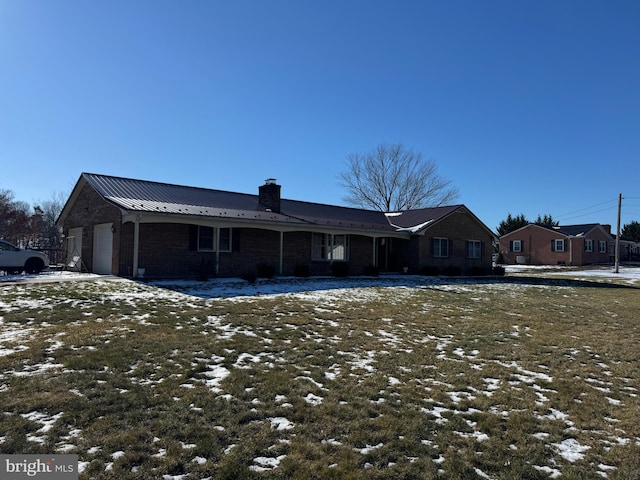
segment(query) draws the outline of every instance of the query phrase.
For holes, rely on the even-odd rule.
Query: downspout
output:
[[[572,240],[574,239],[571,237],[569,237],[569,265],[573,266],[573,250],[572,248],[573,244]]]

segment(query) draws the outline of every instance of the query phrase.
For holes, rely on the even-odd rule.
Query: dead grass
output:
[[[432,282],[418,288],[380,287],[266,297],[206,300],[129,282],[101,282],[3,287],[0,291],[0,330],[29,329],[27,335],[0,345],[17,351],[0,356],[0,399],[5,414],[0,419],[0,453],[78,452],[84,471],[80,478],[345,478],[481,478],[481,474],[496,479],[548,478],[554,471],[566,478],[637,478],[640,471],[640,431],[638,339],[639,290],[585,282],[551,281],[538,278],[486,283]],[[579,455],[567,456],[567,445],[579,445]]]

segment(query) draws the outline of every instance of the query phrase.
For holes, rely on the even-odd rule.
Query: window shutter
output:
[[[567,252],[568,250],[568,240],[566,239],[563,241],[564,245],[564,251]]]
[[[480,245],[481,245],[481,249],[480,253],[482,259],[483,258],[485,257],[485,242],[481,242]]]
[[[196,225],[189,225],[189,242],[188,247],[189,251],[197,251],[198,239],[198,226]]]
[[[555,240],[551,240],[551,251],[555,251]]]
[[[431,256],[435,256],[435,240],[434,238],[430,238],[430,250]]]
[[[509,241],[509,251],[513,252],[514,251],[513,244],[514,243],[511,239],[511,241]]]
[[[524,249],[524,240],[521,240],[520,243],[521,252],[522,252],[526,251]]]
[[[231,231],[232,251],[237,252],[240,250],[240,233],[241,229],[239,228],[232,228]]]

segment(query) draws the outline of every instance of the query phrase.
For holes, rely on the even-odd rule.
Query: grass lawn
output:
[[[82,479],[330,478],[343,479],[421,478],[562,479],[640,478],[640,365],[639,361],[640,285],[544,278],[540,277],[473,280],[418,277],[323,289],[322,281],[284,294],[218,298],[123,279],[0,286],[0,453],[78,453]]]

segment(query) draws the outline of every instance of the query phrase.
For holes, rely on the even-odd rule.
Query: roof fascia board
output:
[[[465,210],[467,214],[471,216],[474,221],[487,231],[491,236],[494,241],[499,241],[499,238],[496,233],[492,230],[483,222],[467,207],[464,204],[460,207]]]
[[[56,222],[57,226],[62,226],[71,209],[73,205],[76,201],[85,185],[89,184],[82,174],[75,185],[68,199],[60,213]]]
[[[248,219],[244,220],[233,219],[229,220],[222,218],[181,215],[148,213],[133,211],[123,211],[122,218],[122,223],[177,223],[228,228],[253,228],[269,230],[281,232],[293,232],[298,231],[323,233],[332,232],[343,234],[359,235],[378,238],[387,237],[406,239],[410,239],[410,234],[402,232],[395,232],[370,229],[338,228],[340,227],[315,225],[311,224],[306,225],[300,224],[293,225],[287,224],[279,224],[276,222],[262,222]]]
[[[563,236],[567,236],[563,232],[551,229],[537,224],[531,223],[530,223],[526,225],[506,234],[498,238],[505,238],[520,232],[527,229],[534,228],[543,229],[543,230],[552,232],[557,233]]]
[[[392,227],[396,228],[398,232],[408,233],[412,235],[423,236],[425,235],[427,230],[433,226],[436,225],[456,211],[458,211],[458,207],[450,212],[436,219],[433,219],[423,223],[421,228],[414,230],[410,230],[416,227],[399,227],[391,222],[390,218],[387,216],[387,220]]]
[[[489,233],[493,240],[497,241],[500,238],[485,224],[468,208],[464,204],[460,204],[455,209],[436,220],[427,224],[421,231],[419,234],[421,235],[425,235],[425,233],[428,229],[446,219],[450,216],[461,211],[463,211],[468,215],[478,224]]]
[[[613,239],[616,237],[615,236],[607,231],[602,225],[603,224],[598,224],[598,225],[587,233],[588,234],[589,234],[595,230],[599,230],[606,235],[611,239]]]

